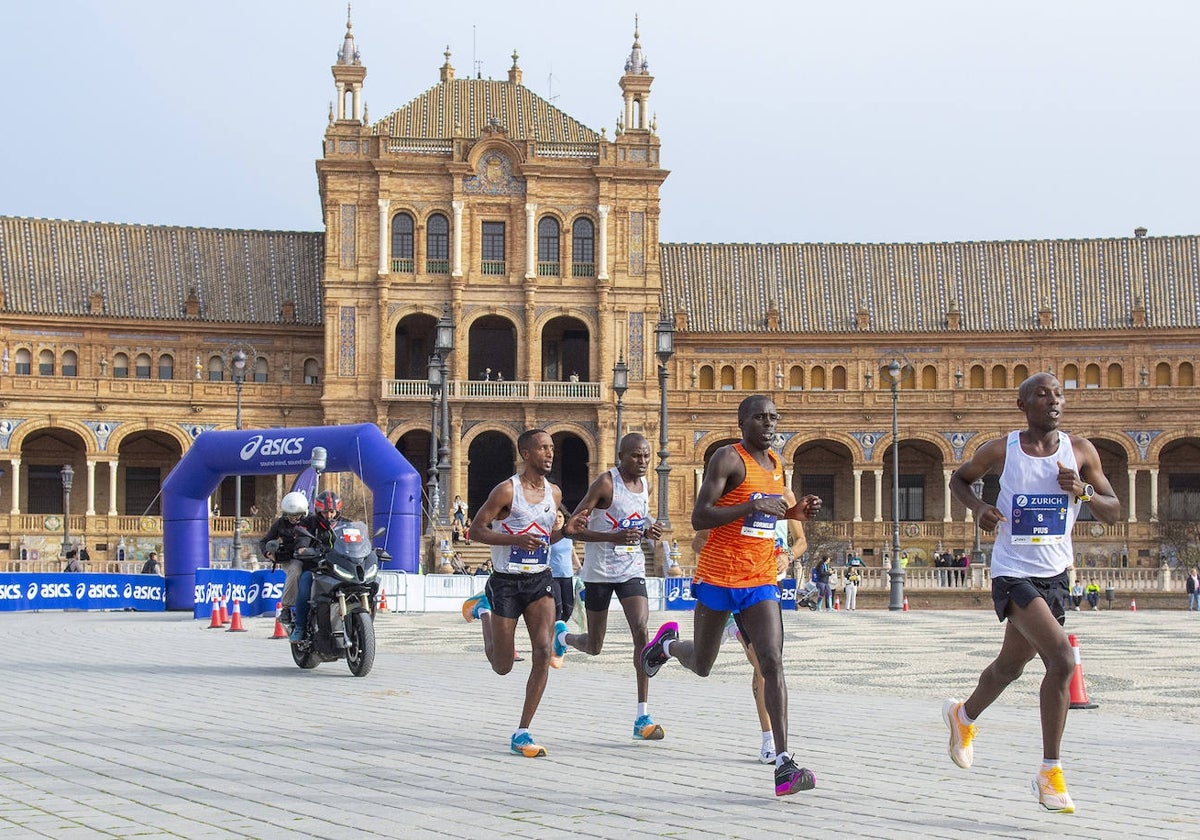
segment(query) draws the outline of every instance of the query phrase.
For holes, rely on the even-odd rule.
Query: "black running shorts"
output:
[[[489,576],[485,589],[493,614],[514,620],[521,617],[528,606],[542,597],[554,597],[552,573],[548,567],[542,571],[531,574],[517,573],[513,574],[496,572]]]
[[[645,578],[636,578],[618,583],[602,582],[585,582],[584,597],[584,603],[587,610],[594,612],[607,612],[614,592],[620,601],[630,597],[638,597],[647,598]]]
[[[992,579],[992,595],[996,614],[1001,622],[1005,620],[1009,602],[1015,603],[1020,607],[1025,607],[1036,598],[1042,598],[1050,608],[1052,614],[1061,625],[1065,623],[1065,614],[1070,601],[1068,572],[1064,571],[1058,575],[1047,578],[1039,578],[997,577]]]

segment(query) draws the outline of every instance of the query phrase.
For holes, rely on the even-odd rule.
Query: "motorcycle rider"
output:
[[[316,496],[313,503],[314,513],[304,518],[300,524],[315,537],[317,543],[324,549],[332,548],[335,540],[333,530],[341,516],[342,501],[336,492],[326,490]],[[309,610],[312,586],[313,568],[305,568],[300,575],[298,588],[299,598],[295,611],[295,622],[289,635],[290,642],[300,642],[303,638]]]
[[[281,515],[259,542],[260,553],[274,564],[284,569],[286,575],[281,602],[281,622],[291,626],[293,607],[295,603],[298,583],[302,570],[301,561],[293,557],[295,549],[308,541],[296,529],[308,512],[308,499],[304,493],[294,491],[285,495],[281,501]]]

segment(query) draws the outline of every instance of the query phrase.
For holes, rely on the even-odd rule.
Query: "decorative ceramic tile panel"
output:
[[[629,275],[634,276],[642,276],[645,271],[645,212],[631,212],[629,230]]]
[[[645,315],[641,312],[630,312],[628,318],[628,354],[629,376],[632,381],[641,381],[645,379],[644,356],[644,345]]]
[[[357,260],[356,251],[356,205],[349,204],[340,206],[340,221],[339,260],[341,268],[354,268]]]
[[[511,163],[506,156],[497,151],[488,151],[480,159],[476,174],[463,177],[463,189],[466,194],[489,195],[524,195],[526,191],[525,179],[513,175]]]
[[[344,306],[339,309],[338,331],[339,351],[338,355],[339,375],[346,376],[354,376],[356,372],[356,307],[350,306]]]

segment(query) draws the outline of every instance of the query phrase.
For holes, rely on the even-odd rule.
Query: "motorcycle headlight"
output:
[[[370,581],[376,578],[378,573],[378,564],[374,563],[369,563],[364,568],[364,581]]]
[[[344,580],[350,581],[355,579],[354,572],[336,564],[333,568],[336,575]]]

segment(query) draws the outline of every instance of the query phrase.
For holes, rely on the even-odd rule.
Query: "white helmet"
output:
[[[304,493],[296,491],[286,494],[281,501],[281,507],[282,511],[285,516],[304,515],[308,514],[308,499]]]

